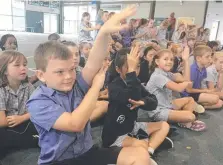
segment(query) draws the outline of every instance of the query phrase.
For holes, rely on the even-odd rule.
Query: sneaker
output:
[[[151,157],[150,159],[150,165],[158,165]]]
[[[195,110],[193,110],[199,114],[201,114],[205,112],[205,108],[201,105],[200,104],[196,104]]]
[[[174,147],[173,141],[168,137],[166,137],[162,143],[158,148],[157,150],[159,150],[170,149]]]

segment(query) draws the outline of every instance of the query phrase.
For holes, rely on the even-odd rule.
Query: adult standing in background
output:
[[[167,32],[167,40],[171,40],[173,33],[175,30],[176,21],[175,14],[173,11],[170,15],[169,19],[168,17],[169,25]]]

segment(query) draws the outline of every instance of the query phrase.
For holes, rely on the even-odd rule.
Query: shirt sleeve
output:
[[[215,76],[211,69],[207,69],[207,77],[205,79],[206,82],[215,82]]]
[[[84,79],[82,75],[82,73],[78,75],[77,78],[77,84],[82,93],[85,95],[88,91],[90,87]]]
[[[27,103],[27,107],[29,112],[31,116],[30,118],[33,123],[39,126],[48,131],[51,129],[57,120],[65,111],[64,107],[63,109],[59,104],[57,104],[51,99],[47,96],[41,95],[38,97],[30,99]]]
[[[163,89],[168,82],[171,81],[168,77],[160,74],[158,75],[153,76],[153,83],[157,88],[162,89]]]
[[[80,26],[80,31],[83,31],[85,27],[83,23],[81,23]]]
[[[29,85],[29,89],[28,87],[29,91],[29,98],[31,96],[35,89],[35,88],[30,82]]]
[[[6,98],[3,86],[1,89],[0,87],[0,112],[2,110],[6,110],[6,106],[5,99]]]

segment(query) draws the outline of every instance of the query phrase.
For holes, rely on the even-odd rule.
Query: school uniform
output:
[[[146,84],[147,84],[147,83],[149,80],[150,76],[149,65],[148,61],[144,60],[143,60],[140,65],[140,71],[138,77],[140,79],[141,83]]]
[[[11,148],[15,148],[19,149],[22,148],[26,148],[37,147],[38,145],[38,139],[32,136],[37,134],[36,130],[30,120],[29,120],[22,123],[17,126],[11,128],[11,127],[0,128],[1,141],[0,144],[0,152]],[[0,111],[5,111],[6,117],[16,115],[23,115],[27,113],[28,112],[27,110],[26,103],[32,93],[35,89],[30,83],[22,83],[19,87],[19,88],[16,92],[8,86],[2,87],[0,89]]]
[[[216,88],[217,86],[218,78],[219,74],[216,69],[216,66],[214,65],[212,65],[207,68],[206,69],[207,73],[207,77],[202,81],[202,88],[208,88],[208,82],[210,82],[214,83],[214,87]]]
[[[157,104],[157,100],[155,96],[146,91],[144,87],[142,86],[140,81],[138,80],[135,72],[131,72],[126,74],[126,79],[124,80],[119,76],[117,77],[108,85],[109,99],[108,111],[106,117],[102,134],[103,147],[117,146],[121,146],[122,142],[126,138],[128,133],[135,134],[140,128],[148,134],[147,127],[147,123],[136,123],[138,110],[139,108],[148,111],[156,109]],[[129,99],[140,100],[144,101],[145,105],[134,109],[135,110],[129,110],[133,105],[129,103]]]
[[[49,88],[44,85],[40,86],[38,90],[33,94],[27,103],[27,106],[31,116],[31,120],[34,124],[38,132],[39,136],[39,144],[41,148],[41,151],[38,162],[39,165],[45,165],[49,164],[54,165],[80,165],[99,164],[97,165],[115,164],[121,148],[107,149],[99,149],[94,147],[92,138],[91,133],[91,129],[90,122],[87,123],[83,131],[79,132],[67,132],[54,129],[53,126],[59,117],[65,112],[72,113],[80,104],[85,95],[89,89],[89,85],[85,81],[80,73],[77,77],[76,82],[72,90],[66,93],[60,92],[53,89]]]
[[[146,86],[146,88],[150,93],[155,95],[158,101],[158,105],[156,109],[154,111],[148,112],[149,117],[156,121],[167,121],[168,119],[169,114],[170,110],[174,109],[173,105],[172,104],[173,97],[172,96],[172,90],[168,89],[166,86],[166,84],[170,81],[174,81],[173,73],[169,72],[166,72],[158,68],[156,68],[154,72],[152,74],[149,81]]]
[[[91,23],[87,24],[86,24],[83,22],[81,22],[80,26],[79,37],[80,38],[78,38],[80,43],[83,42],[87,42],[92,43],[93,42],[93,38],[91,36],[91,31],[86,31],[83,29],[87,28],[91,28]]]
[[[191,65],[190,72],[190,78],[192,82],[193,83],[192,88],[197,89],[202,89],[202,82],[206,77],[207,79],[207,72],[205,67],[200,70],[200,69],[197,64],[196,61]],[[184,97],[193,97],[196,102],[199,100],[199,97],[201,93],[189,93],[185,91],[181,94]]]

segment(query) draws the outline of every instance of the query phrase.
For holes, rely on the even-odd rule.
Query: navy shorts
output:
[[[199,99],[201,93],[191,93],[190,92],[189,97],[192,97],[197,103]]]
[[[101,148],[96,147],[92,147],[89,151],[80,156],[76,158],[69,159],[58,162],[51,163],[48,165],[101,165],[116,164],[118,159],[119,154],[122,148],[120,147]]]

